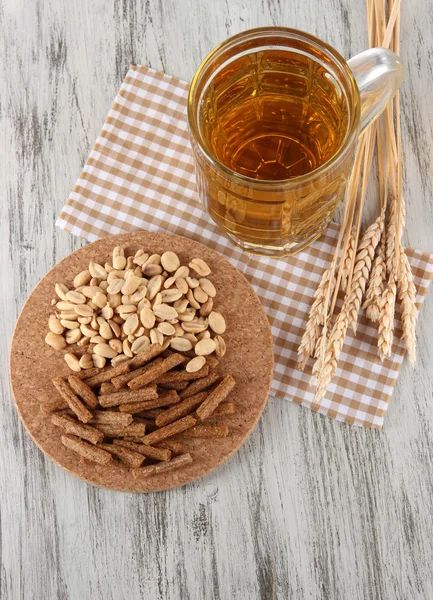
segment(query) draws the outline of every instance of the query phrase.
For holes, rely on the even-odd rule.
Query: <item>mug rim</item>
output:
[[[321,176],[346,152],[358,131],[360,122],[360,96],[357,83],[344,57],[333,47],[319,38],[309,33],[292,28],[277,26],[266,26],[245,30],[226,39],[211,50],[202,61],[196,71],[190,85],[187,102],[187,113],[189,126],[191,134],[198,146],[212,165],[222,171],[228,176],[240,180],[245,185],[269,187],[296,186]],[[194,120],[194,113],[193,98],[201,75],[212,59],[228,47],[236,44],[258,34],[264,34],[268,36],[280,34],[296,39],[311,42],[326,52],[343,70],[348,80],[355,98],[359,101],[355,103],[355,110],[349,111],[349,127],[342,144],[334,154],[324,163],[315,169],[305,174],[285,179],[273,180],[262,180],[243,175],[229,168],[211,153],[202,142],[202,137]]]

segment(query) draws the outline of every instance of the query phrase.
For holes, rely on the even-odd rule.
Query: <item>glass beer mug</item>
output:
[[[370,49],[347,61],[332,47],[311,35],[296,30],[279,27],[266,27],[243,32],[223,42],[204,59],[192,81],[188,101],[188,115],[199,195],[211,217],[233,241],[248,251],[271,256],[282,256],[295,253],[319,237],[330,221],[343,197],[360,133],[380,114],[388,101],[397,92],[403,77],[403,65],[392,51],[381,48]]]

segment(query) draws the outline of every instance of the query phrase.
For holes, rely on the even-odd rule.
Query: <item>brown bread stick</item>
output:
[[[96,447],[89,443],[74,436],[66,435],[61,437],[62,444],[69,448],[84,458],[102,465],[108,464],[112,459],[112,455],[104,450]]]
[[[213,370],[218,366],[219,362],[217,358],[216,357],[212,355],[208,355],[207,357],[206,355],[206,362],[211,370]]]
[[[128,413],[133,414],[141,413],[142,411],[169,405],[177,403],[179,399],[177,392],[173,389],[161,394],[156,398],[152,400],[145,401],[133,402],[119,405],[119,411]]]
[[[177,391],[181,391],[187,388],[189,382],[185,381],[183,382],[177,382],[164,384],[160,384],[161,387],[165,389],[173,389]]]
[[[184,370],[173,372],[169,372],[162,375],[156,380],[156,383],[163,385],[182,382],[195,380],[199,378],[206,377],[209,373],[209,366],[210,365],[206,364],[198,371],[190,373]]]
[[[103,408],[118,406],[125,403],[138,402],[146,400],[153,400],[159,397],[158,396],[155,384],[154,386],[150,386],[137,390],[127,390],[116,392],[112,394],[107,394],[98,397],[99,403]]]
[[[67,403],[69,407],[74,413],[78,418],[78,419],[84,423],[86,423],[91,420],[93,415],[75,394],[72,390],[68,383],[60,377],[56,377],[52,381],[57,390]]]
[[[215,383],[220,379],[219,375],[215,373],[211,373],[207,376],[192,382],[186,389],[179,394],[179,396],[182,400],[190,397],[206,389]]]
[[[164,352],[165,348],[159,344],[155,343],[150,345],[150,346],[141,352],[140,352],[128,362],[131,371],[144,365],[149,362],[154,358],[158,356]]]
[[[149,371],[152,367],[162,363],[164,359],[160,358],[154,359],[154,361],[135,370],[117,377],[113,378],[112,383],[115,389],[118,390],[126,386],[130,381],[138,376],[143,374]]]
[[[156,409],[151,409],[142,411],[138,416],[148,419],[152,419],[154,420],[157,416],[163,412],[164,412],[164,408],[154,408]]]
[[[203,404],[195,412],[202,422],[211,415],[219,404],[227,397],[236,384],[235,379],[231,375],[227,375],[221,382],[207,397]]]
[[[229,428],[225,425],[217,426],[219,425],[198,425],[180,434],[179,433],[179,437],[186,438],[206,438],[206,439],[227,437],[229,433]]]
[[[144,436],[143,443],[150,445],[153,445],[166,439],[184,431],[189,428],[193,427],[197,422],[195,418],[189,415],[178,420],[149,434]]]
[[[116,377],[126,373],[130,370],[128,365],[129,361],[120,364],[115,367],[111,367],[102,371],[94,376],[90,378],[85,380],[87,385],[91,387],[94,387],[103,383],[107,382]]]
[[[181,455],[177,456],[166,462],[162,462],[155,465],[155,473],[159,473],[167,471],[184,466],[193,462],[193,460],[190,454],[188,453]]]
[[[73,390],[85,403],[88,407],[93,409],[98,406],[98,400],[96,396],[90,387],[83,381],[78,378],[74,375],[69,375],[68,380],[69,384]]]
[[[40,408],[43,413],[47,415],[59,410],[62,410],[68,408],[68,405],[66,401],[63,397],[57,397],[48,400],[40,404]]]
[[[164,359],[169,357],[173,355],[178,353],[179,352],[175,350],[170,348],[167,348],[161,355]],[[185,356],[185,352],[182,352],[183,362],[184,363],[188,362],[188,358]]]
[[[76,421],[72,418],[66,415],[53,414],[51,418],[51,422],[58,427],[64,429],[67,434],[71,434],[95,444],[103,441],[104,434],[91,426],[80,423]]]
[[[182,449],[182,444],[179,442],[171,439],[167,439],[161,443],[157,445],[157,448],[161,448],[168,449],[175,454],[176,454],[180,453]]]
[[[99,395],[102,395],[110,393],[114,393],[116,390],[115,386],[110,382],[105,382],[101,384],[99,392]]]
[[[101,372],[101,368],[97,367],[93,367],[93,368],[83,370],[79,372],[75,373],[74,373],[79,379],[84,380],[88,379],[95,376],[96,375]]]
[[[100,443],[96,446],[118,457],[124,462],[131,467],[135,468],[140,467],[146,457],[132,450],[125,447],[116,446],[111,444],[104,443]]]
[[[148,445],[131,442],[120,439],[114,439],[113,444],[117,446],[122,446],[143,455],[145,457],[157,460],[166,461],[171,458],[171,453],[170,449],[162,448],[156,448]]]
[[[133,469],[132,472],[134,478],[136,479],[146,477],[154,474],[155,473],[156,465],[148,465],[137,469]]]
[[[163,360],[161,364],[155,366],[146,373],[139,376],[131,380],[128,384],[129,387],[134,390],[141,388],[157,379],[158,377],[182,363],[185,359],[179,354],[174,354],[169,357]]]
[[[119,437],[144,437],[146,428],[144,423],[134,423],[134,422],[129,425],[124,427],[115,425],[111,425],[99,423],[95,423],[93,426],[100,431],[103,432],[106,437],[114,438]]]
[[[155,423],[159,428],[177,420],[182,417],[187,415],[199,406],[205,399],[207,395],[207,392],[201,392],[176,404],[176,405],[169,408],[155,418]]]
[[[134,422],[136,422],[145,423],[146,427],[146,432],[149,433],[157,429],[157,427],[154,420],[146,419],[136,415],[134,415]],[[125,413],[123,414],[128,414],[126,413]]]
[[[194,461],[193,460],[190,454],[185,454],[175,457],[168,461],[155,464],[132,470],[133,476],[136,479],[149,476],[155,474],[179,468]]]
[[[119,426],[123,427],[129,425],[134,421],[132,415],[124,413],[109,411],[94,411],[93,416],[91,423],[95,423],[111,425]]]

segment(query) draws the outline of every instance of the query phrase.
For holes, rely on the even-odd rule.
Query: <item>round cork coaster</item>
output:
[[[270,328],[261,303],[244,276],[224,258],[201,244],[186,238],[167,234],[140,231],[108,237],[88,245],[65,258],[43,278],[24,305],[16,326],[11,348],[10,371],[12,389],[19,414],[27,430],[37,445],[57,464],[87,482],[115,490],[131,492],[147,492],[169,489],[189,483],[205,475],[228,459],[243,443],[253,430],[266,404],[273,373],[273,349]],[[54,376],[71,374],[63,358],[64,351],[55,351],[44,342],[49,315],[54,311],[50,303],[54,295],[55,282],[62,282],[71,287],[75,275],[86,268],[91,260],[103,264],[109,260],[114,246],[124,246],[127,257],[141,248],[146,252],[161,254],[168,250],[176,251],[183,265],[195,257],[201,257],[210,267],[213,273],[210,277],[218,291],[215,306],[225,317],[228,328],[224,336],[228,349],[218,368],[222,375],[231,373],[238,382],[229,399],[236,403],[237,413],[215,419],[215,423],[227,424],[230,430],[229,437],[221,439],[182,439],[182,451],[191,453],[194,462],[177,470],[140,479],[134,479],[131,472],[115,459],[109,466],[98,465],[82,459],[71,450],[64,447],[60,439],[61,433],[40,410],[40,403],[53,397],[55,393],[51,380]]]

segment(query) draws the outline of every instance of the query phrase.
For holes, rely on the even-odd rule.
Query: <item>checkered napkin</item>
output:
[[[382,363],[377,354],[377,330],[361,315],[356,338],[349,332],[340,358],[338,371],[328,390],[326,397],[318,403],[314,402],[314,388],[310,363],[303,374],[297,368],[297,350],[305,325],[314,292],[333,252],[338,234],[338,226],[330,225],[322,239],[295,256],[282,259],[252,256],[244,253],[225,238],[203,209],[196,191],[193,161],[189,144],[186,111],[188,84],[178,79],[142,66],[131,66],[84,168],[57,222],[59,226],[90,241],[112,234],[140,229],[170,232],[190,237],[221,253],[246,276],[261,299],[272,327],[276,362],[272,391],[275,396],[285,398],[341,421],[367,427],[381,427],[404,354],[397,314],[395,339],[392,358]],[[408,250],[418,292],[417,302],[421,305],[433,273],[433,256],[414,250]]]

